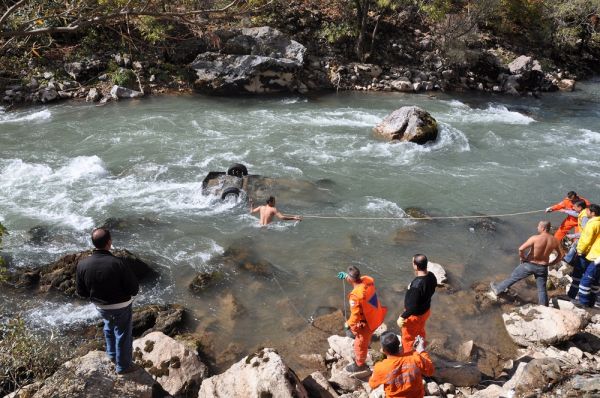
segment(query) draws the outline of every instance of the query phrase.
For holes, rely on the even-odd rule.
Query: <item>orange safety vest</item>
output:
[[[347,323],[352,327],[359,322],[366,322],[371,331],[376,330],[383,322],[387,312],[387,307],[381,305],[377,295],[374,283],[374,279],[369,276],[361,276],[361,283],[357,284],[349,295],[351,311],[351,316]]]
[[[563,209],[569,210],[573,210],[573,201],[567,197],[565,197],[562,201],[552,206],[551,207],[552,211],[555,211]],[[583,200],[586,204],[587,208],[588,207],[590,206],[590,202],[586,199],[580,196],[579,195],[578,200]],[[567,217],[571,217],[573,216],[569,216]]]

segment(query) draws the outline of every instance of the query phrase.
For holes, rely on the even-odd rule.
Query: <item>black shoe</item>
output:
[[[347,372],[352,373],[356,373],[366,371],[371,369],[365,364],[361,366],[358,366],[354,361],[352,364],[348,365],[345,369]]]
[[[142,368],[138,365],[134,363],[132,363],[128,368],[122,371],[117,371],[118,376],[119,375],[122,375],[132,373]]]

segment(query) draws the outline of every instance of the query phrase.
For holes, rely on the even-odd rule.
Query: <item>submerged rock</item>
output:
[[[176,397],[181,396],[197,396],[201,383],[208,374],[208,367],[202,363],[196,354],[188,349],[185,345],[171,338],[160,332],[153,332],[133,342],[134,359],[144,367],[168,393]]]
[[[169,336],[173,336],[179,332],[182,325],[185,313],[184,307],[178,304],[167,304],[163,305],[149,305],[139,308],[134,308],[132,319],[133,325],[133,336],[140,336],[159,331]]]
[[[274,349],[264,348],[244,358],[223,373],[204,380],[199,391],[198,398],[237,397],[260,398],[266,397],[295,398],[305,398],[309,395],[296,375],[283,361]]]
[[[427,112],[422,109],[415,106],[403,107],[395,111],[389,115],[373,129],[374,133],[388,140],[396,140],[413,142],[419,144],[424,144],[429,141],[433,141],[437,139],[438,132],[437,121]]]

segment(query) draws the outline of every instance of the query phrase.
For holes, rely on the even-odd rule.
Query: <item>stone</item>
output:
[[[401,92],[413,92],[414,88],[410,80],[404,79],[397,79],[399,80],[394,80],[390,82],[390,86],[391,86],[393,90]]]
[[[467,363],[447,360],[436,355],[431,355],[435,367],[435,371],[433,378],[439,383],[449,383],[455,386],[461,387],[474,386],[480,382],[481,378],[481,373],[475,363]]]
[[[357,390],[361,385],[361,381],[353,374],[348,373],[344,368],[354,361],[350,362],[344,360],[340,360],[340,361],[333,363],[331,369],[331,376],[328,381],[339,391],[340,390],[344,392],[351,392]]]
[[[575,87],[575,80],[571,79],[562,79],[557,82],[557,85],[560,91],[564,91],[569,92],[574,91]]]
[[[508,391],[497,385],[492,384],[482,390],[476,391],[473,395],[467,395],[471,398],[512,398],[513,396]]]
[[[385,394],[384,385],[382,384],[377,388],[372,390],[369,394],[369,398],[385,398]]]
[[[353,344],[354,340],[349,337],[335,335],[331,335],[327,340],[330,347],[333,351],[341,356],[345,361],[352,362],[354,359],[354,353]]]
[[[400,108],[384,118],[384,120],[375,126],[373,130],[375,134],[389,140],[396,140],[413,142],[418,144],[422,144],[437,139],[438,131],[437,122],[429,113],[422,109],[414,106]]]
[[[176,304],[150,305],[134,308],[132,317],[133,329],[133,336],[142,336],[154,332],[161,332],[169,336],[174,336],[179,332],[182,325],[185,313],[183,306]]]
[[[472,359],[473,351],[475,347],[473,340],[469,340],[461,344],[458,349],[458,354],[457,359],[461,361],[469,362]]]
[[[206,52],[198,55],[190,66],[196,73],[194,87],[199,91],[218,94],[253,93],[267,93],[289,91],[298,91],[300,83],[299,74],[303,67],[306,48],[299,43],[288,38],[279,31],[269,27],[257,27],[214,32],[222,39],[220,52]]]
[[[100,98],[100,93],[99,93],[97,88],[91,88],[88,93],[86,97],[86,102],[97,102]]]
[[[455,392],[455,386],[450,383],[444,383],[440,385],[440,387],[441,391],[445,394],[451,394]]]
[[[168,395],[154,380],[152,376],[141,368],[135,371],[122,376],[117,375],[113,364],[105,353],[101,351],[92,351],[82,357],[73,359],[65,363],[51,376],[45,380],[43,387],[32,396],[38,398],[69,397],[126,397],[149,398]]]
[[[75,81],[84,81],[94,77],[98,74],[97,73],[104,69],[106,65],[102,60],[98,59],[85,59],[83,60],[64,64],[64,68],[65,72],[71,76]]]
[[[111,88],[110,94],[113,99],[117,99],[138,98],[145,96],[142,92],[126,88],[121,86],[115,85]]]
[[[440,387],[436,382],[432,381],[426,384],[425,389],[425,394],[433,396],[437,396],[441,395],[441,391]]]
[[[313,372],[302,381],[303,386],[304,386],[308,394],[312,398],[336,398],[339,396],[321,372]]]
[[[52,88],[46,88],[39,91],[40,95],[40,101],[43,103],[47,103],[56,100],[58,97],[58,93],[56,89]]]
[[[435,275],[437,282],[438,286],[445,285],[448,281],[447,274],[443,266],[437,263],[432,262],[428,262],[427,269],[427,270]]]
[[[188,349],[185,345],[160,332],[153,332],[133,342],[134,358],[139,363],[152,375],[156,377],[156,381],[170,394],[174,396],[196,396],[204,379],[208,374],[208,367],[202,363],[196,354]]]
[[[521,55],[514,60],[510,63],[509,63],[508,67],[511,73],[515,75],[525,73],[523,72],[536,71],[541,72],[542,70],[540,63],[536,60],[534,60],[530,57],[523,55]]]
[[[560,381],[563,377],[561,373],[560,361],[552,358],[543,358],[539,359],[534,359],[524,365],[519,367],[509,382],[505,383],[504,388],[508,386],[515,390],[517,396],[523,396],[537,389],[541,390],[546,389],[548,385]]]
[[[538,305],[525,305],[508,314],[502,314],[505,327],[508,333],[515,343],[524,346],[549,345],[558,343],[569,340],[582,329],[583,329],[588,322],[583,322],[579,316],[571,312]]]
[[[270,348],[264,348],[244,358],[236,363],[223,373],[203,380],[198,396],[198,398],[236,397],[259,398],[269,397],[286,398],[308,398],[306,390],[296,375],[283,361],[276,351]]]

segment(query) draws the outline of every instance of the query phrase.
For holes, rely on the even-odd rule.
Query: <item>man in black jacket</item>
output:
[[[121,374],[128,373],[136,369],[132,361],[132,297],[138,293],[139,289],[138,281],[132,270],[124,264],[122,260],[112,255],[109,250],[113,244],[109,230],[102,228],[97,228],[92,231],[92,242],[96,248],[91,255],[78,263],[76,272],[77,292],[80,296],[88,298],[93,302],[104,320],[104,331],[107,355],[115,363],[117,373]]]
[[[413,258],[412,264],[416,277],[410,284],[407,292],[405,296],[405,309],[396,322],[401,329],[403,351],[407,353],[413,350],[413,345],[417,336],[420,335],[425,339],[426,335],[425,328],[425,324],[430,315],[431,299],[435,291],[437,284],[437,280],[434,274],[427,271],[428,260],[426,256],[422,254],[416,254]]]

